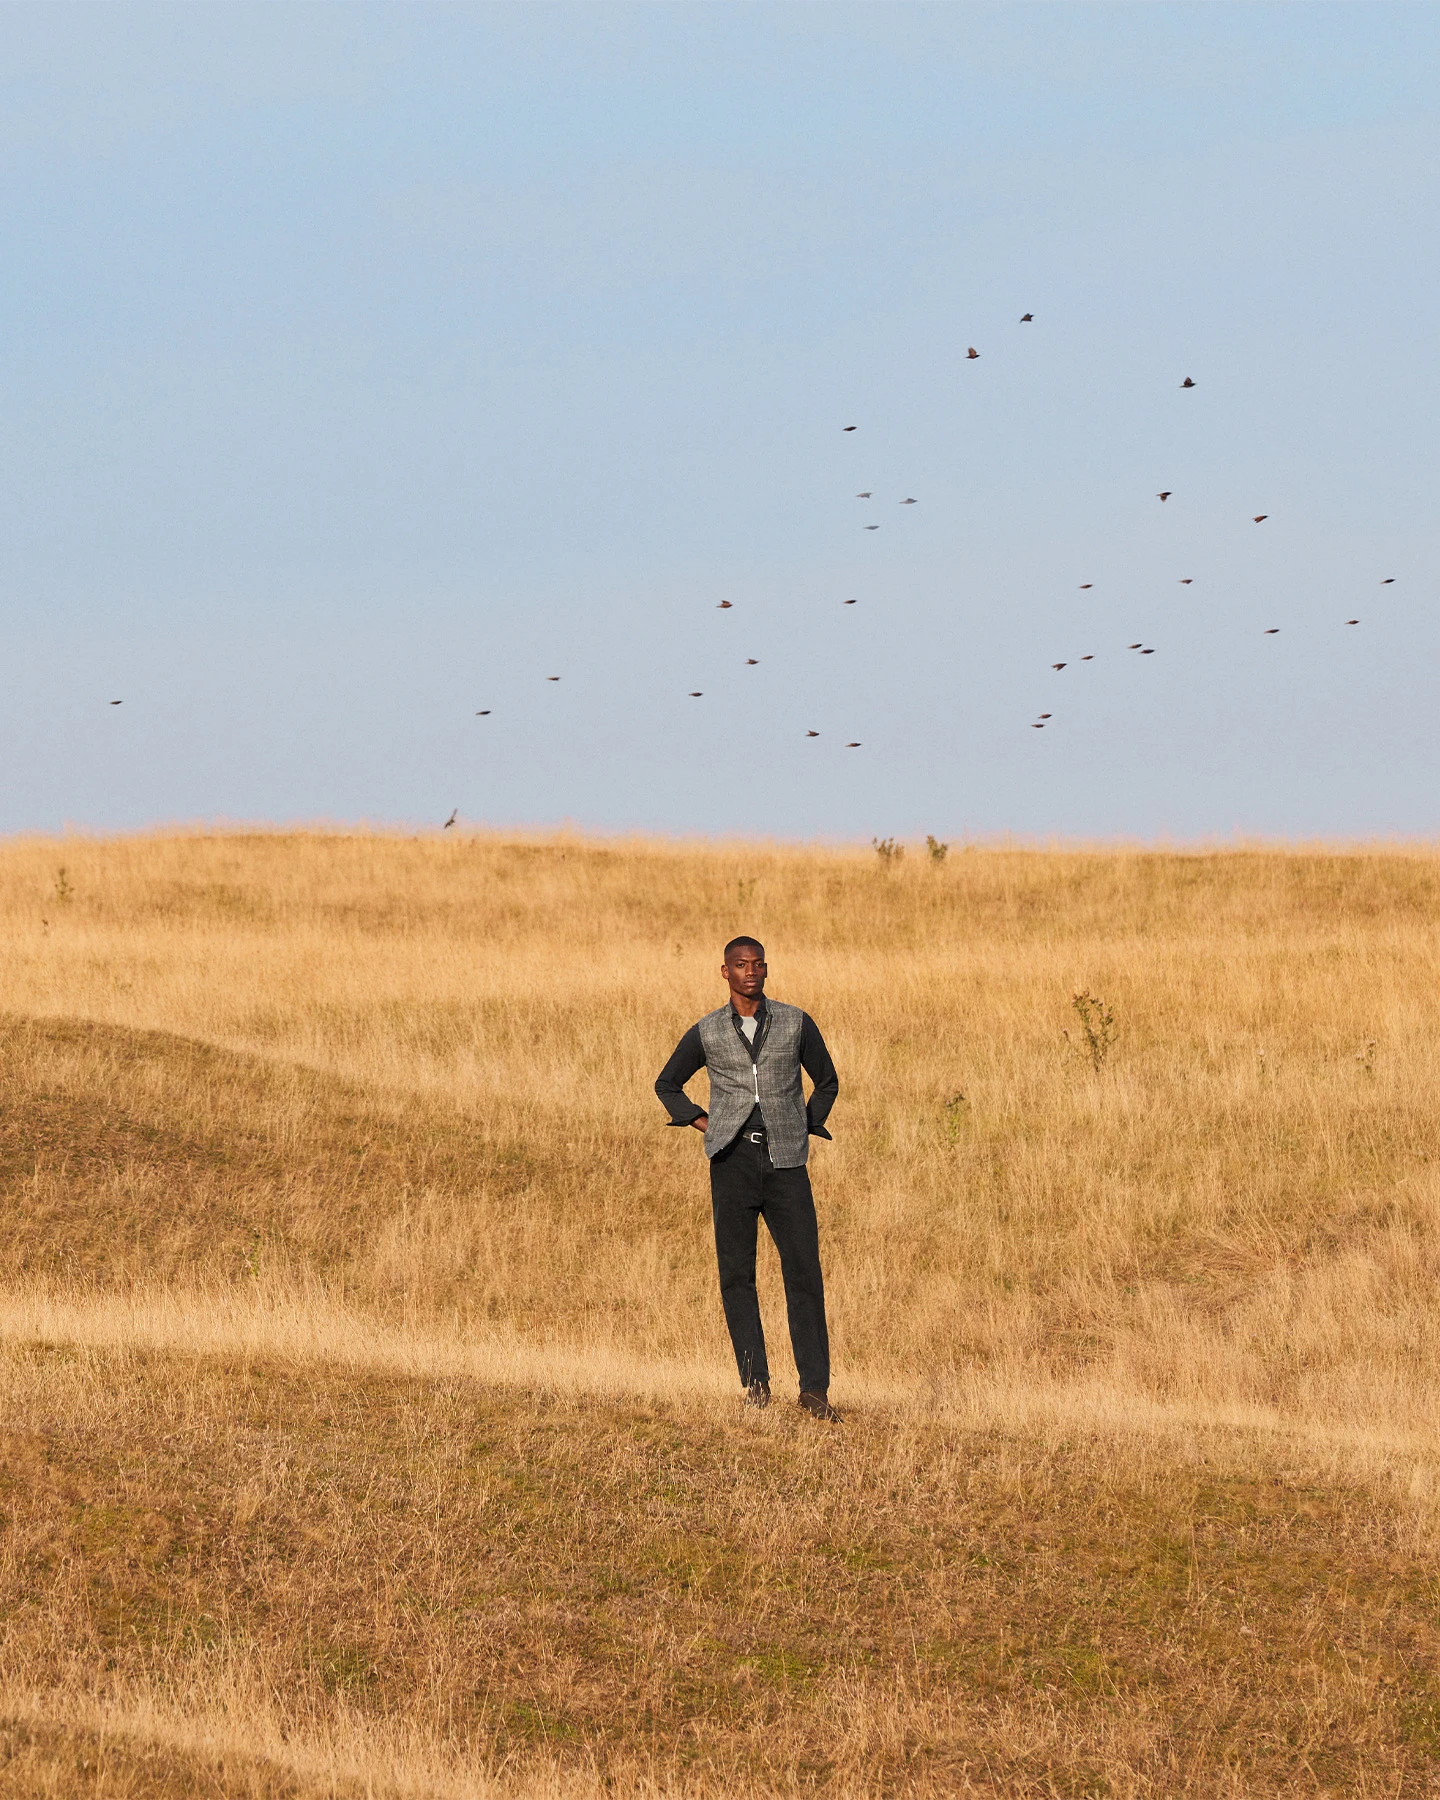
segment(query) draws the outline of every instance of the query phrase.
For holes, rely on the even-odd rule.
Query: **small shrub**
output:
[[[881,840],[872,838],[872,845],[884,866],[892,866],[900,861],[904,854],[904,845],[892,837]]]
[[[926,842],[927,851],[932,864],[937,865],[943,863],[948,854],[949,847],[948,843],[939,841],[932,835],[927,835]]]
[[[1087,1055],[1095,1072],[1101,1072],[1115,1039],[1114,1013],[1102,1000],[1084,990],[1072,996],[1072,1005],[1079,1019],[1082,1037],[1082,1054]]]
[[[54,892],[54,896],[57,902],[64,904],[68,903],[73,897],[73,888],[67,877],[67,872],[65,866],[60,866],[57,871]]]

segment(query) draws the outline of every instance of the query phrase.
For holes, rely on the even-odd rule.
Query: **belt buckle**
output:
[[[749,1132],[745,1134],[750,1142],[757,1144],[762,1143],[765,1139],[765,1132],[762,1130]]]

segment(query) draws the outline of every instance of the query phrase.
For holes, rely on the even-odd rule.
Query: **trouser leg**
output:
[[[808,1172],[805,1168],[771,1169],[764,1176],[763,1215],[779,1255],[785,1292],[790,1335],[801,1391],[828,1393],[830,1378],[829,1344],[818,1242],[818,1226]]]
[[[712,1208],[721,1298],[742,1385],[770,1379],[756,1286],[756,1259],[758,1224],[762,1195],[762,1172],[754,1147],[741,1138],[710,1161]]]

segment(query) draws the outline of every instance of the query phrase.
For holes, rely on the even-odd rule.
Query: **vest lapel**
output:
[[[742,1028],[739,1016],[731,1005],[729,1009],[732,1028],[752,1063],[758,1064],[761,1049],[769,1030],[770,1022],[770,1009],[762,1000],[759,1020],[753,1044],[746,1036]]]

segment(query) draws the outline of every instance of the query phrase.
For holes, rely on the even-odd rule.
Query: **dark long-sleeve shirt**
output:
[[[655,1091],[670,1115],[671,1126],[690,1126],[704,1111],[684,1093],[685,1085],[707,1062],[698,1023],[684,1034],[655,1084]],[[819,1030],[808,1014],[803,1014],[799,1063],[814,1085],[806,1107],[808,1134],[829,1140],[825,1122],[838,1094],[838,1074]],[[757,1036],[764,1023],[764,1000],[757,1015]]]

